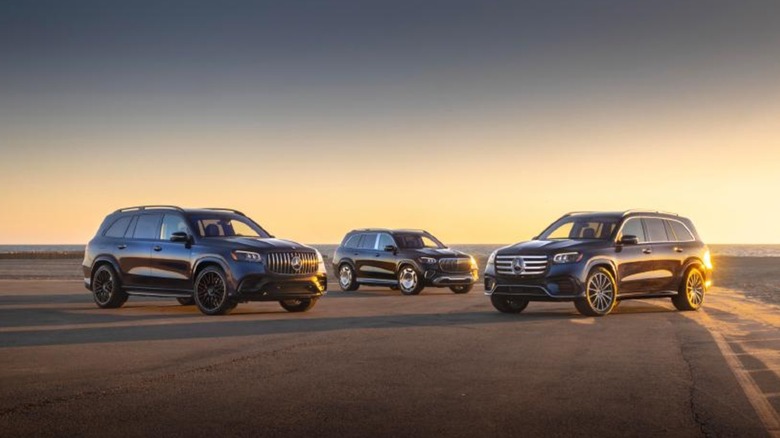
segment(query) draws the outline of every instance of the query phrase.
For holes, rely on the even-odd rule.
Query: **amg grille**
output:
[[[529,276],[539,276],[544,274],[547,268],[547,256],[539,255],[498,255],[496,258],[496,273],[502,275]],[[522,260],[522,263],[515,261],[518,259]]]
[[[470,272],[471,268],[471,260],[468,258],[444,258],[439,260],[439,266],[442,271],[452,273],[466,273]]]
[[[315,253],[301,252],[277,252],[267,254],[267,259],[266,263],[267,269],[271,272],[282,274],[312,274],[316,272],[318,263],[317,257]]]

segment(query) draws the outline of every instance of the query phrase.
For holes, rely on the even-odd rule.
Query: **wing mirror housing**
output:
[[[633,235],[625,235],[623,236],[622,236],[619,242],[622,245],[636,245],[638,244],[638,240],[637,236]]]
[[[172,242],[176,242],[189,243],[190,241],[190,236],[185,232],[173,232],[170,239]]]
[[[393,245],[387,245],[384,247],[384,251],[393,253],[397,252],[397,247]]]

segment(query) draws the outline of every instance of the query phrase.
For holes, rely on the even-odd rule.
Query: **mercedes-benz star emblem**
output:
[[[291,266],[293,270],[298,271],[302,268],[302,261],[300,257],[298,256],[294,256],[291,260]]]
[[[525,264],[523,259],[521,258],[515,258],[513,262],[513,270],[518,273],[522,273],[525,269]]]

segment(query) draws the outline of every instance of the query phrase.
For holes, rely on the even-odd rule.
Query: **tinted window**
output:
[[[648,242],[664,242],[671,241],[667,235],[663,220],[658,218],[646,218],[644,220],[647,231]]]
[[[189,230],[184,218],[178,215],[166,214],[163,219],[161,230],[160,238],[163,240],[170,240],[174,232],[184,232],[189,234]]]
[[[137,222],[138,218],[138,215],[134,215],[130,224],[125,234],[126,239],[127,238],[132,238]]]
[[[119,219],[114,222],[104,234],[106,237],[117,238],[124,237],[126,231],[131,220],[132,216],[127,216]]]
[[[677,241],[690,241],[695,240],[693,236],[689,230],[681,223],[677,221],[671,220],[673,221],[667,221],[670,223],[673,230],[677,237]]]
[[[568,216],[561,219],[552,225],[540,235],[539,239],[545,240],[552,239],[610,239],[617,223],[617,218],[602,218],[590,216]]]
[[[367,234],[363,234],[361,239],[359,243],[359,249],[375,249],[376,239],[376,233],[369,233]]]
[[[251,237],[268,238],[271,236],[256,224],[244,216],[224,214],[226,215],[196,216],[193,219],[193,225],[197,230],[200,237],[209,237],[213,238],[224,237]]]
[[[354,234],[348,238],[344,244],[345,247],[352,248],[356,248],[358,247],[358,243],[362,235],[360,234]]]
[[[620,238],[629,235],[633,235],[637,237],[639,243],[646,242],[645,236],[641,220],[638,218],[631,218],[626,221],[623,226]]]
[[[379,242],[378,249],[383,249],[389,245],[396,246],[396,244],[392,237],[388,234],[382,233],[379,238]]]
[[[133,237],[136,239],[157,239],[159,235],[159,223],[162,215],[156,214],[152,215],[141,215],[138,220],[136,226]]]

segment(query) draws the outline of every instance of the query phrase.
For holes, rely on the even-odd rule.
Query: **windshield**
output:
[[[193,224],[200,237],[217,237],[244,237],[267,238],[271,236],[256,224],[247,218],[239,215],[218,215],[201,215],[193,217]]]
[[[615,218],[567,216],[559,220],[546,229],[539,237],[540,240],[561,240],[566,239],[589,240],[605,240],[610,239],[619,219]]]
[[[446,247],[432,235],[420,233],[401,233],[395,234],[395,238],[400,248],[405,249],[442,248]]]

